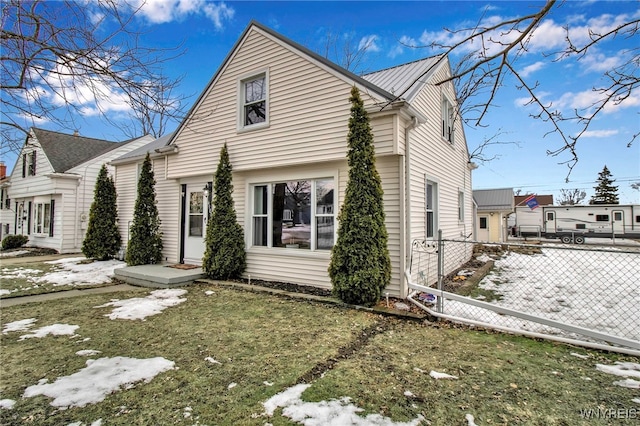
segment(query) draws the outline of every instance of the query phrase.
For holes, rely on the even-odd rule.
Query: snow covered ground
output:
[[[495,293],[500,299],[490,303],[530,314],[618,336],[640,341],[640,255],[633,253],[616,253],[593,251],[543,248],[541,254],[523,254],[512,252],[495,261],[494,269],[480,282],[479,288]],[[539,324],[503,315],[455,301],[445,301],[445,313],[501,326],[520,328],[529,331],[558,334],[558,330]],[[489,301],[480,295],[478,300]],[[485,256],[482,260],[490,259]]]
[[[31,289],[44,286],[70,286],[74,287],[79,286],[96,285],[108,282],[113,277],[115,269],[125,267],[126,263],[121,261],[115,260],[88,262],[85,257],[71,257],[58,260],[43,262],[55,266],[55,270],[42,274],[42,270],[20,267],[4,267],[0,269],[0,280],[25,279],[31,284],[27,287],[21,287],[8,289],[6,288],[0,289],[0,295],[7,295],[17,291],[27,291]]]

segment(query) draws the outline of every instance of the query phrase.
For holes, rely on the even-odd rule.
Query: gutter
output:
[[[114,166],[143,161],[145,158],[148,152],[151,158],[158,158],[162,156],[177,154],[179,151],[179,147],[176,145],[168,145],[163,147],[148,151],[143,154],[114,160],[113,160],[107,164]]]

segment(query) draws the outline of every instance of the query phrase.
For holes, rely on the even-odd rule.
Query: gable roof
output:
[[[514,197],[512,188],[502,188],[500,189],[473,190],[473,197],[476,203],[478,211],[486,211],[513,210]]]
[[[42,149],[53,167],[54,172],[59,173],[63,173],[76,166],[112,150],[122,146],[131,141],[119,142],[114,142],[105,140],[72,135],[36,128],[31,128]]]
[[[359,76],[302,45],[252,19],[247,26],[195,102],[173,135],[177,136],[206,96],[232,59],[247,36],[252,30],[256,30],[273,38],[285,47],[295,51],[299,54],[308,58],[331,70],[346,79],[358,84],[367,89],[370,93],[374,93],[390,103],[399,100],[408,100],[406,97],[395,95],[410,88],[408,92],[412,97],[418,92],[420,87],[425,84],[443,57],[432,57],[395,67]],[[411,85],[411,77],[419,78],[422,74],[426,74],[415,83]],[[410,75],[402,77],[400,73],[407,70],[411,71]],[[402,86],[402,91],[397,88]]]
[[[111,164],[117,164],[125,162],[130,161],[141,159],[145,157],[147,153],[152,154],[158,150],[168,145],[174,133],[169,133],[144,145],[129,152],[111,161]]]
[[[370,73],[363,75],[363,78],[373,84],[401,98],[411,102],[420,90],[425,82],[429,80],[442,60],[443,56],[434,56]]]

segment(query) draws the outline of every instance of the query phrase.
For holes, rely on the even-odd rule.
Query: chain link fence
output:
[[[629,247],[590,248],[559,244],[497,244],[452,240],[441,240],[431,243],[414,241],[411,254],[410,278],[414,291],[411,298],[434,312],[472,322],[489,324],[498,328],[550,335],[571,339],[596,342],[602,341],[640,349],[640,249]],[[426,290],[422,286],[435,290]]]

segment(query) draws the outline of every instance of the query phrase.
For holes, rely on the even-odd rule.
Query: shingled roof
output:
[[[63,173],[74,167],[114,149],[118,148],[131,141],[117,142],[66,134],[37,128],[33,128],[32,130],[56,173]]]

